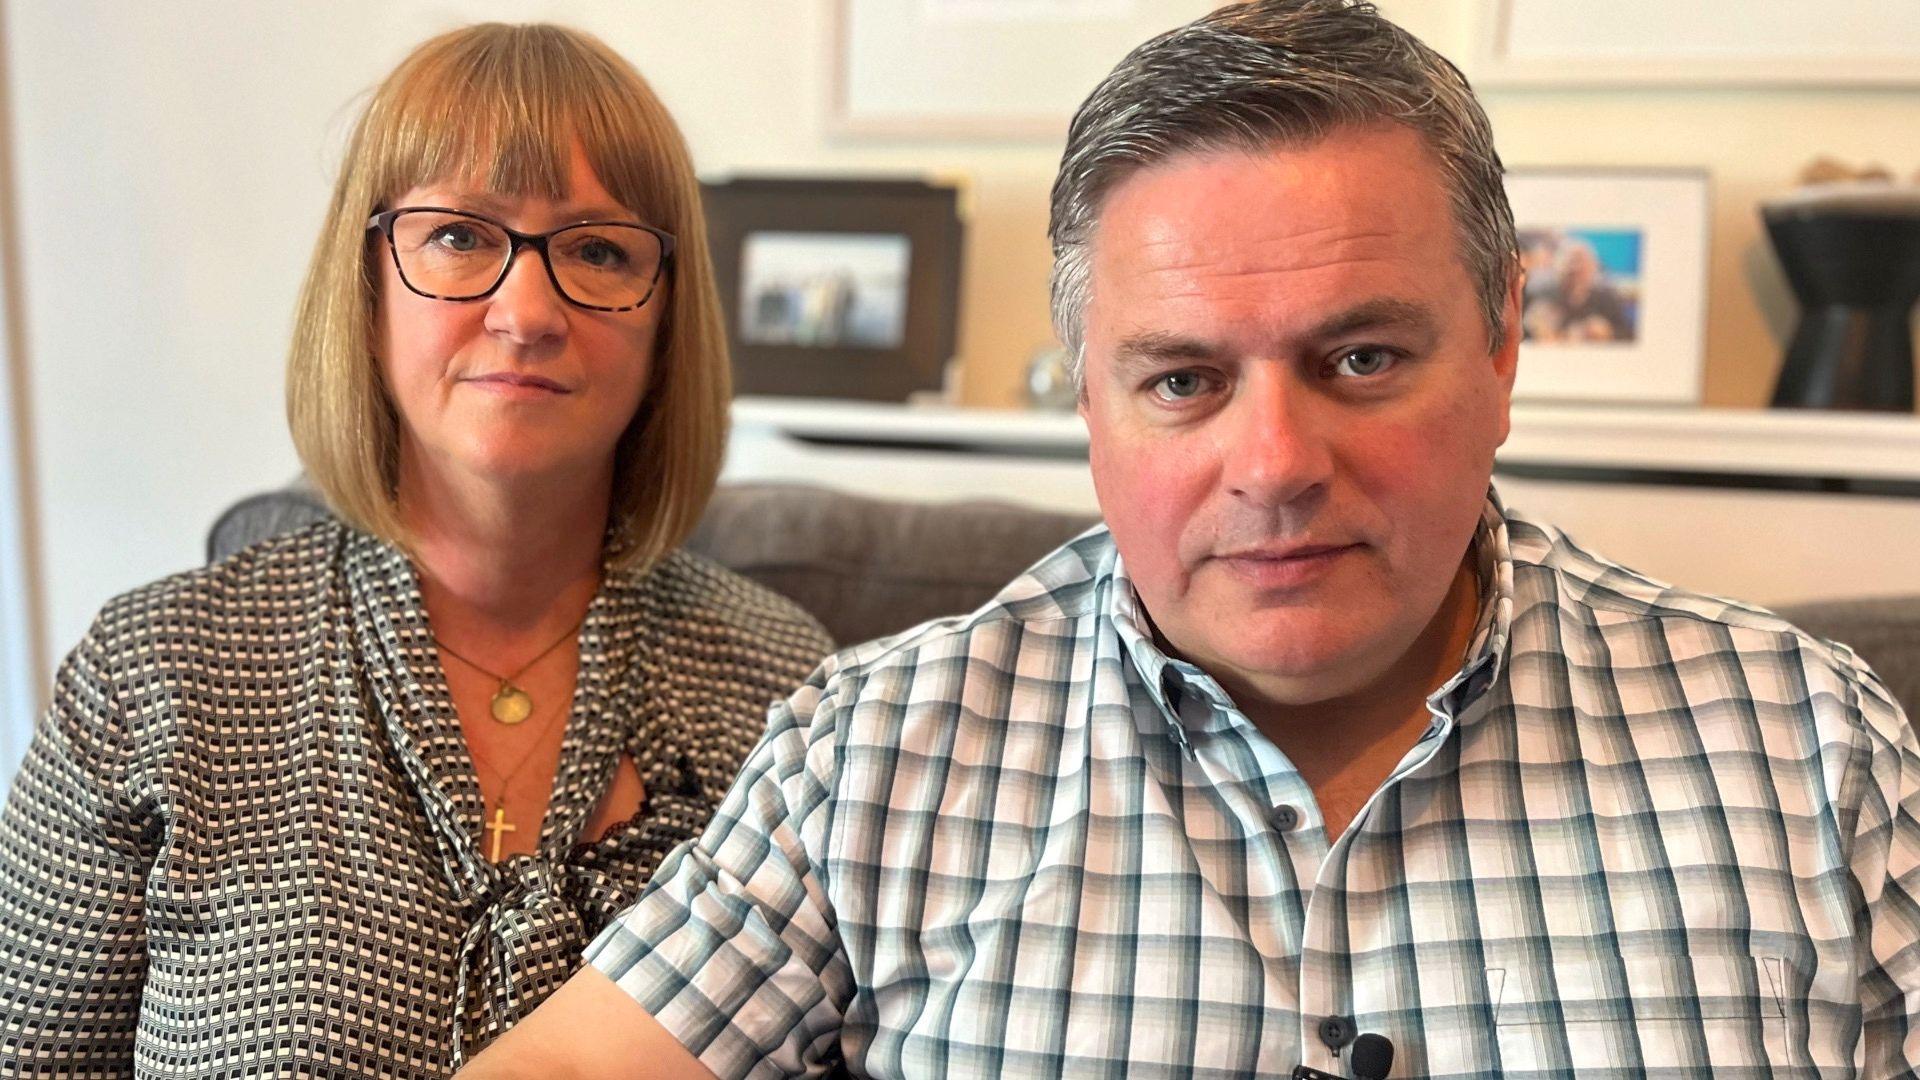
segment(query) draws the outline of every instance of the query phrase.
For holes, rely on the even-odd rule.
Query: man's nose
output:
[[[565,335],[567,324],[567,301],[557,292],[539,252],[530,248],[523,248],[516,252],[498,289],[489,297],[485,323],[488,330],[519,344],[532,344],[547,338]]]
[[[1326,484],[1334,466],[1326,404],[1290,374],[1258,371],[1244,380],[1227,407],[1232,416],[1224,431],[1231,444],[1222,448],[1223,476],[1228,491],[1236,497],[1260,507],[1282,507],[1314,493]]]

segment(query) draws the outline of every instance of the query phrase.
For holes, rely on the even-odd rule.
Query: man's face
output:
[[[1090,429],[1092,473],[1105,518],[1154,625],[1168,644],[1234,688],[1278,705],[1306,705],[1366,691],[1398,661],[1437,613],[1475,533],[1497,446],[1505,440],[1518,334],[1491,355],[1474,285],[1459,256],[1448,195],[1432,155],[1413,132],[1390,125],[1340,130],[1310,146],[1254,152],[1225,151],[1188,154],[1133,174],[1108,194],[1092,245],[1091,296],[1086,315],[1086,389],[1081,408]],[[1510,323],[1517,318],[1518,291],[1508,297]]]
[[[1575,246],[1567,254],[1562,272],[1563,290],[1571,290],[1583,293],[1593,285],[1598,276],[1599,267],[1597,257],[1591,249],[1584,246]]]

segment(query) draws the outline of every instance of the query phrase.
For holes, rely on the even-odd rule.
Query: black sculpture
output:
[[[1803,307],[1800,321],[1789,345],[1772,401],[1773,406],[1912,412],[1915,404],[1912,311],[1920,296],[1920,186],[1862,183],[1814,186],[1763,206],[1763,220],[1791,287]]]

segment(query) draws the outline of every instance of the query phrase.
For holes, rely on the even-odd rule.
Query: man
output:
[[[1548,279],[1548,286],[1536,291],[1530,274],[1522,317],[1530,339],[1559,342],[1602,342],[1631,341],[1635,335],[1632,309],[1627,297],[1607,279],[1595,248],[1584,239],[1572,238],[1563,240]]]
[[[1920,1060],[1920,906],[1920,753],[1897,707],[1857,658],[1754,610],[1675,591],[1584,554],[1556,531],[1507,513],[1489,490],[1494,450],[1506,436],[1521,303],[1513,229],[1487,122],[1457,71],[1362,4],[1277,0],[1224,10],[1147,44],[1123,61],[1076,116],[1053,199],[1056,326],[1084,365],[1082,404],[1106,529],[1072,540],[978,612],[839,654],[785,704],[712,826],[588,952],[592,965],[481,1060],[475,1075],[796,1075],[1149,1077],[1381,1072],[1351,1053],[1361,1032],[1393,1041],[1393,1076],[1904,1075]]]

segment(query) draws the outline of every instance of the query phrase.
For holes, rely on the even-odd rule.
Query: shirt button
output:
[[[1355,1037],[1354,1023],[1351,1019],[1339,1016],[1325,1017],[1320,1023],[1318,1033],[1321,1040],[1330,1050],[1339,1051],[1349,1044]]]
[[[1270,822],[1277,831],[1287,832],[1296,828],[1300,821],[1300,812],[1295,806],[1283,804],[1273,808],[1270,815]]]

